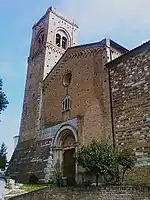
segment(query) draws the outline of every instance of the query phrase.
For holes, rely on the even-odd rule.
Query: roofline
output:
[[[80,48],[89,46],[90,48],[92,46],[105,45],[105,43],[106,39],[101,39],[103,40],[99,41],[96,42],[83,44],[70,47],[69,49]]]
[[[53,73],[52,72],[58,64],[60,61],[61,63],[61,61],[64,57],[70,48],[68,48],[60,58],[56,63],[52,69],[43,80],[43,84],[45,82],[49,75],[49,74]]]
[[[128,52],[129,52],[129,50],[119,44],[114,41],[110,39],[110,43],[111,45],[116,47],[116,48],[121,50],[121,51],[125,53]]]
[[[70,46],[71,50],[73,48],[80,48],[88,46],[90,47],[90,46],[105,45],[107,44],[107,39],[105,38],[100,41],[91,43],[90,43],[79,45],[71,47]],[[114,41],[110,39],[109,38],[110,44],[110,45],[115,47],[116,48],[121,50],[121,52],[125,53],[129,52],[129,50],[120,45]]]
[[[46,80],[49,75],[55,68],[55,66],[57,66],[59,62],[63,59],[67,52],[73,49],[83,48],[86,47],[99,46],[103,47],[101,46],[106,46],[107,39],[105,38],[100,41],[98,42],[84,44],[75,46],[69,47],[57,62],[52,69],[45,78],[44,81]],[[118,44],[112,40],[109,41],[112,43],[109,43],[117,48],[122,50],[122,52],[125,52],[123,53],[130,51],[128,50],[122,46]]]
[[[49,75],[51,72],[52,74],[52,72],[58,64],[60,62],[62,62],[60,61],[64,58],[68,51],[69,51],[76,48],[77,48],[85,47],[90,46],[88,47],[95,46],[103,45],[101,46],[105,45],[105,40],[107,39],[104,39],[99,42],[96,42],[88,44],[79,45],[71,47],[68,48],[57,62],[52,69],[44,79],[43,82],[45,82],[45,81]]]
[[[33,30],[47,15],[47,14],[51,13],[50,12],[56,15],[57,16],[71,25],[76,26],[74,27],[79,28],[77,24],[74,23],[74,21],[71,21],[62,16],[57,12],[55,10],[52,6],[50,7],[49,7],[45,14],[39,19],[39,21],[34,24],[32,28]]]
[[[124,61],[126,58],[135,56],[137,54],[142,52],[143,50],[150,49],[150,40],[137,47],[127,52],[121,56],[113,60],[106,64],[107,68],[110,68],[114,66],[115,65],[119,64],[119,63]]]

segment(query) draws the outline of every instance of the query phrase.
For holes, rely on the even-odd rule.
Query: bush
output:
[[[122,166],[122,172],[121,183],[123,183],[125,174],[127,170],[132,169],[135,165],[136,159],[137,161],[136,157],[134,153],[128,150],[123,150],[123,151],[119,153],[118,158],[118,164]]]
[[[101,143],[93,140],[92,143],[89,144],[80,148],[75,155],[75,158],[78,164],[79,165],[84,168],[87,172],[89,172],[95,176],[96,180],[96,185],[98,186],[100,176],[103,180],[103,185],[116,185],[120,184],[120,179],[122,183],[123,182],[126,171],[134,167],[136,160],[136,159],[135,155],[131,152],[127,150],[123,150],[122,152],[117,153],[112,146],[105,142]],[[122,176],[119,172],[119,166],[122,166]]]
[[[96,141],[93,140],[92,143],[86,146],[81,147],[77,152],[75,155],[76,160],[78,164],[79,165],[86,169],[86,171],[88,171],[95,175],[96,180],[96,184],[98,187],[99,177],[104,177],[105,186],[106,184],[111,184],[115,182],[116,181],[117,173],[117,155],[112,146],[111,146],[106,143],[100,143]]]

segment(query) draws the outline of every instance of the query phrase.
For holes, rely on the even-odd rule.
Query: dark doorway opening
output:
[[[75,183],[75,161],[74,157],[75,149],[73,148],[74,149],[65,150],[63,156],[63,174],[66,178],[67,176],[68,181],[68,185],[74,185]]]

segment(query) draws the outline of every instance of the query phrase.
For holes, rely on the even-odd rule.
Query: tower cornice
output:
[[[39,21],[33,25],[32,29],[33,29],[46,17],[49,13],[53,13],[54,14],[58,17],[64,21],[65,21],[71,25],[76,26],[74,27],[79,28],[77,24],[75,23],[73,22],[75,21],[71,21],[62,16],[61,14],[56,11],[57,10],[52,7],[52,6],[50,7],[49,7],[43,17],[41,17]]]

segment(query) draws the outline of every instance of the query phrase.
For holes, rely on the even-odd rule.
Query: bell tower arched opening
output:
[[[69,33],[64,29],[62,28],[58,28],[60,29],[56,29],[55,40],[55,45],[59,47],[63,50],[66,50],[69,46],[70,48],[70,39],[71,41]]]

